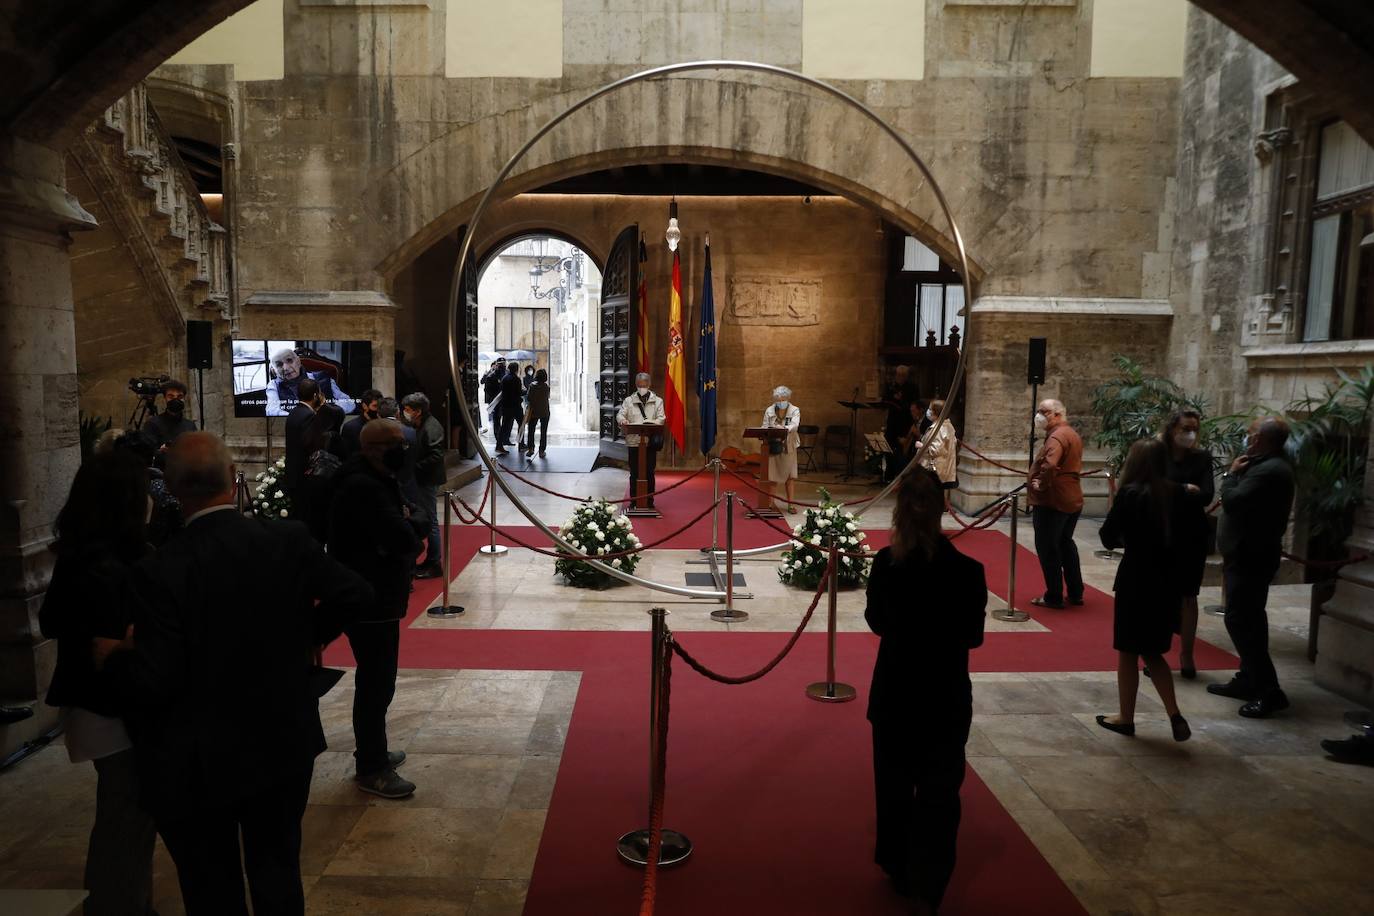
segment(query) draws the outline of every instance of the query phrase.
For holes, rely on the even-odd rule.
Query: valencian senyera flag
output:
[[[674,250],[672,268],[672,285],[670,299],[668,341],[664,400],[665,406],[665,425],[680,451],[684,450],[685,436],[685,380],[683,346],[680,253]]]
[[[717,428],[717,375],[715,323],[710,249],[708,241],[705,247],[705,261],[698,345],[697,380],[701,432],[700,437],[700,448],[703,455],[709,455],[715,441]]]
[[[648,306],[646,273],[644,266],[647,261],[647,252],[645,243],[642,236],[639,245],[639,258],[640,268],[637,294],[638,304],[637,340],[635,372],[650,372],[650,365],[648,338]]]

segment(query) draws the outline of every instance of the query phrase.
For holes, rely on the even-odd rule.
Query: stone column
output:
[[[0,702],[9,705],[35,705],[35,717],[0,729],[0,757],[51,725],[57,712],[40,703],[51,676],[57,646],[40,635],[36,616],[52,569],[52,526],[80,460],[73,304],[68,246],[72,230],[94,228],[95,220],[64,188],[64,153],[12,137],[0,139],[0,393],[0,589]]]
[[[1369,709],[1374,709],[1374,424],[1372,424],[1364,490],[1365,501],[1357,513],[1353,532],[1347,543],[1347,549],[1352,555],[1369,554],[1372,558],[1342,567],[1333,597],[1324,605],[1318,633],[1315,679],[1318,684]]]

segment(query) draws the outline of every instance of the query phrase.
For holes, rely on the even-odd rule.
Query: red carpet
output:
[[[877,641],[869,634],[845,633],[836,640],[838,677],[859,688],[859,701],[834,707],[807,700],[802,688],[823,676],[825,636],[808,633],[773,674],[751,685],[726,687],[707,681],[680,663],[674,666],[666,825],[690,836],[697,848],[688,864],[661,874],[658,914],[842,914],[903,912],[872,862],[872,787],[864,704]],[[582,670],[583,676],[526,904],[526,914],[630,914],[637,906],[642,872],[619,863],[614,850],[618,835],[647,824],[647,617],[644,633],[402,629],[401,665],[411,667]],[[962,792],[965,805],[957,870],[942,913],[1070,914],[1083,912],[1080,904],[971,769]],[[971,658],[977,671],[1113,670],[1110,596],[1089,588],[1086,606],[1063,611],[1033,610],[1048,633],[992,633]],[[707,664],[727,674],[745,673],[772,656],[786,637],[777,633],[683,633],[681,641]],[[711,479],[705,475],[657,500],[666,518],[636,520],[636,530],[646,542],[670,532],[709,502]],[[969,532],[955,544],[984,563],[993,593],[1005,591],[1009,539],[997,532]],[[455,576],[487,539],[486,528],[456,526],[451,539]],[[1032,552],[1019,551],[1018,603],[1038,594],[1043,584]],[[776,532],[741,517],[736,520],[737,545],[775,544]],[[1214,646],[1198,643],[1198,668],[1230,667],[1234,657]],[[418,583],[407,620],[418,616],[440,590],[437,580]],[[665,546],[688,548],[710,543],[708,519]],[[342,640],[326,653],[332,664],[352,663]],[[536,528],[511,528],[530,543],[541,543]],[[885,532],[869,532],[872,543],[885,542]],[[808,597],[799,592],[795,600],[799,615]]]

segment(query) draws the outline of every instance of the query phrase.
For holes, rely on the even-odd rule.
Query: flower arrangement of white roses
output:
[[[834,502],[825,488],[821,488],[819,508],[807,508],[803,521],[794,528],[790,546],[782,555],[782,562],[778,570],[779,579],[786,584],[808,589],[817,588],[829,558],[829,548],[833,545],[848,553],[862,552],[862,542],[867,538],[852,514],[839,503]],[[843,586],[861,585],[867,581],[870,565],[869,559],[841,555],[838,559],[838,583]]]
[[[285,473],[285,457],[279,459],[265,471],[255,475],[258,486],[251,502],[251,507],[254,515],[263,518],[279,519],[288,517],[290,510],[290,500],[282,488],[281,480]]]
[[[580,504],[573,514],[559,529],[560,535],[575,548],[588,555],[613,554],[639,547],[640,541],[633,531],[629,518],[617,514],[617,509],[603,499]],[[564,576],[568,584],[579,587],[602,588],[615,581],[613,577],[593,567],[586,562],[568,557],[555,560],[555,571]],[[604,561],[607,565],[632,573],[639,560],[638,553]]]

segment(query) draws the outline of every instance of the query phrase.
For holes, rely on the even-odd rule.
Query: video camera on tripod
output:
[[[128,390],[139,398],[127,426],[131,429],[140,429],[149,414],[156,415],[158,411],[155,405],[156,398],[164,393],[167,383],[171,381],[170,376],[164,375],[131,378],[128,383]]]

